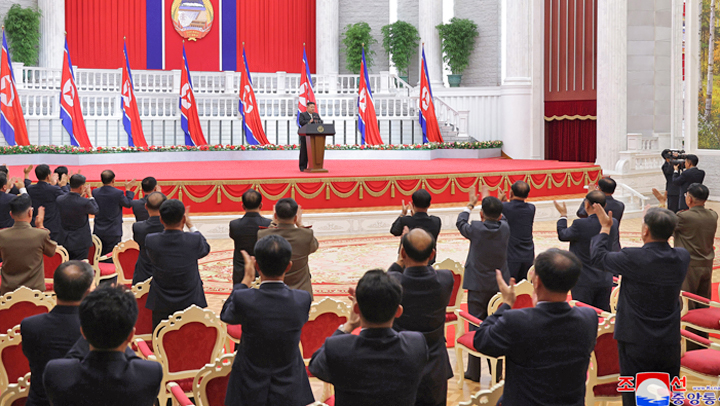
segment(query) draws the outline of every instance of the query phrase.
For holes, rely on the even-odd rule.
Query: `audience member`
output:
[[[6,164],[2,164],[4,165],[0,165],[0,173],[4,174],[8,179],[10,179],[7,193],[15,195],[21,194],[20,189],[14,179],[9,176],[9,171]],[[24,179],[22,185],[26,188],[31,184],[31,180],[29,178],[29,174],[33,168],[33,164],[23,168],[24,175]]]
[[[90,185],[86,183],[86,177],[80,174],[74,174],[70,179],[70,192],[58,197],[56,203],[61,222],[63,239],[59,242],[68,252],[70,260],[83,260],[88,258],[89,249],[93,244],[88,215],[97,215],[99,210],[96,200],[90,194]]]
[[[53,285],[56,296],[57,304],[49,313],[32,316],[24,319],[21,324],[22,344],[22,349],[29,362],[32,376],[37,377],[42,377],[47,362],[53,359],[63,358],[81,336],[78,309],[81,301],[92,289],[94,278],[94,270],[88,263],[72,260],[59,265],[54,274]],[[50,405],[40,378],[38,378],[37,384],[31,385],[26,405],[31,406]]]
[[[679,165],[674,165],[674,171],[672,181],[674,185],[679,186],[678,201],[678,210],[686,210],[689,208],[687,204],[685,195],[690,184],[697,183],[702,184],[705,176],[705,172],[697,167],[699,160],[696,154],[686,154],[685,167],[684,171],[680,172]]]
[[[578,280],[583,265],[573,253],[556,249],[551,249],[539,255],[535,262],[535,271],[528,276],[532,282],[537,300],[535,307],[511,310],[515,301],[514,280],[507,286],[500,271],[496,271],[496,278],[504,302],[494,314],[483,321],[474,337],[474,346],[479,352],[496,357],[505,356],[507,364],[504,394],[501,400],[503,406],[549,405],[558,406],[577,406],[585,404],[586,379],[590,356],[596,343],[598,316],[591,308],[571,307],[567,302],[567,294]]]
[[[14,223],[12,227],[0,231],[0,256],[3,260],[1,271],[0,295],[13,291],[21,286],[25,286],[31,289],[45,291],[43,255],[54,256],[57,244],[51,240],[49,231],[43,228],[44,222],[44,208],[40,207],[36,220],[37,228],[32,228],[30,224],[34,212],[29,194],[23,194],[14,198],[10,203],[10,208]]]
[[[579,279],[571,291],[573,299],[588,304],[606,311],[610,310],[610,296],[613,284],[612,274],[605,272],[601,265],[594,263],[591,259],[590,247],[591,239],[600,232],[601,226],[594,206],[597,202],[601,208],[606,205],[606,196],[603,192],[596,190],[588,193],[584,199],[585,210],[589,217],[573,220],[571,227],[567,226],[567,211],[565,203],[561,205],[554,201],[555,206],[560,214],[560,218],[557,222],[558,239],[565,242],[569,242],[569,250],[579,258],[583,265]],[[610,243],[609,250],[613,250],[612,242],[619,239],[617,219],[613,218],[613,226],[610,233]]]
[[[45,213],[44,225],[50,232],[50,238],[54,241],[61,241],[63,240],[61,223],[56,204],[57,197],[69,192],[64,188],[67,179],[61,182],[58,181],[57,174],[52,174],[48,165],[42,164],[34,168],[38,183],[27,186],[27,192],[32,202],[32,206],[34,210],[31,224],[35,226],[35,216],[39,213],[38,208],[45,207]]]
[[[450,270],[435,270],[428,264],[434,253],[435,240],[427,231],[418,228],[406,233],[402,238],[401,258],[388,269],[388,274],[397,280],[402,287],[402,297],[401,304],[404,310],[402,315],[394,320],[393,328],[397,331],[417,331],[424,335],[429,351],[429,360],[424,369],[422,378],[419,386],[415,405],[424,405],[431,406],[447,404],[447,381],[454,376],[449,360],[445,337],[445,328],[446,310],[453,292],[454,278]]]
[[[132,281],[133,285],[144,281],[153,276],[155,268],[148,254],[145,243],[148,235],[161,232],[165,229],[160,218],[160,207],[167,199],[165,195],[160,192],[152,192],[144,198],[146,210],[149,216],[147,220],[135,222],[132,226],[133,238],[137,243],[139,247],[139,253],[134,272]]]
[[[150,286],[146,307],[152,311],[153,329],[162,321],[177,311],[182,310],[194,304],[200,307],[207,307],[203,284],[199,273],[198,260],[208,255],[210,251],[210,247],[204,237],[193,225],[181,201],[171,198],[160,205],[160,220],[164,227],[164,231],[146,236],[145,241],[145,249],[153,267],[153,280]],[[183,232],[185,225],[189,228],[190,232]]]
[[[307,291],[313,298],[310,270],[308,264],[308,256],[318,250],[319,245],[317,240],[314,236],[312,229],[303,227],[302,220],[302,210],[293,198],[285,198],[278,201],[275,206],[274,220],[276,227],[258,230],[258,239],[271,235],[278,235],[286,239],[292,247],[292,266],[285,276],[285,283],[292,289],[299,289]]]
[[[244,276],[244,262],[242,251],[246,251],[250,256],[254,256],[254,247],[258,237],[258,231],[262,228],[266,228],[270,226],[271,220],[262,216],[260,212],[262,208],[262,195],[254,189],[250,189],[242,195],[242,206],[245,213],[243,217],[231,221],[229,227],[229,235],[234,243],[233,268],[233,284],[241,283],[240,282]]]
[[[608,252],[609,236],[613,224],[610,218],[595,204],[602,230],[592,240],[592,260],[602,266],[616,270],[623,278],[619,296],[614,337],[617,341],[621,376],[633,376],[641,372],[665,372],[670,374],[670,379],[679,375],[681,351],[680,342],[680,321],[682,306],[678,298],[692,256],[683,248],[671,248],[668,242],[678,223],[678,217],[668,209],[650,208],[645,215],[641,233],[644,246],[636,248],[625,248],[619,252]],[[623,405],[635,405],[635,393],[623,393]],[[689,190],[696,190],[693,185]]]
[[[58,182],[62,182],[66,185],[62,187],[66,192],[69,192],[71,188],[69,185],[69,182],[70,176],[68,168],[65,166],[57,166],[53,172],[55,174],[57,174],[58,180]]]
[[[102,287],[88,294],[80,305],[79,311],[80,325],[82,333],[89,343],[91,351],[84,360],[72,359],[58,359],[48,362],[42,379],[48,398],[53,406],[123,406],[127,405],[140,406],[153,406],[159,392],[163,374],[161,365],[157,362],[125,357],[124,351],[133,338],[138,313],[138,309],[135,297],[123,287]]]
[[[420,383],[429,355],[427,345],[422,333],[409,331],[397,332],[392,329],[394,319],[402,315],[404,308],[400,305],[403,290],[399,283],[380,269],[368,271],[359,281],[355,289],[350,289],[352,308],[348,321],[337,330],[312,357],[308,370],[316,377],[334,385],[336,406],[382,406],[386,405],[403,406],[415,405]],[[358,336],[350,333],[358,327],[363,327]]]
[[[161,187],[157,184],[157,180],[153,177],[145,177],[141,182],[141,187],[144,197],[134,200],[130,201],[132,207],[133,213],[137,222],[147,220],[150,216],[145,206],[147,202],[148,195],[154,192],[161,192]]]
[[[233,291],[223,306],[221,320],[229,324],[240,324],[242,328],[242,337],[229,379],[225,402],[227,406],[244,405],[289,405],[304,406],[314,401],[305,366],[299,350],[299,344],[302,327],[307,321],[312,299],[306,291],[291,290],[282,280],[291,267],[292,248],[284,238],[275,234],[259,239],[254,247],[255,257],[251,257],[244,250],[244,274],[240,283],[234,285]],[[249,289],[257,270],[260,274],[261,282],[259,289]]]
[[[613,195],[617,185],[613,179],[609,177],[602,177],[597,184],[597,189],[604,193],[606,201],[604,208],[606,213],[613,212],[612,217],[618,220],[618,228],[622,218],[625,207],[624,203],[618,200],[614,199]],[[578,218],[587,218],[588,214],[585,208],[585,202],[584,199],[576,213]],[[615,251],[619,250],[620,246],[614,248]]]
[[[519,281],[527,278],[527,272],[533,264],[534,256],[533,226],[536,209],[534,205],[526,202],[528,196],[530,191],[530,187],[525,181],[516,181],[506,196],[502,190],[499,190],[499,197],[503,202],[503,206],[502,213],[508,224],[510,229],[510,235],[507,252],[507,261],[510,276]]]
[[[679,198],[680,190],[679,186],[673,183],[673,175],[675,171],[673,162],[677,156],[677,152],[673,152],[669,149],[664,149],[661,155],[665,161],[662,166],[661,169],[666,179],[665,189],[667,198],[667,208],[675,213],[677,213],[679,205]]]
[[[436,242],[442,227],[441,219],[436,216],[428,215],[428,210],[431,204],[431,195],[427,190],[419,189],[412,194],[412,203],[406,206],[404,201],[402,201],[401,215],[393,222],[390,231],[393,236],[401,236],[405,231],[405,227],[409,230],[420,228],[431,234]],[[431,266],[435,261],[434,255],[430,262]]]
[[[0,173],[0,229],[8,228],[13,226],[14,222],[10,213],[10,203],[17,195],[9,193],[8,188],[12,186],[18,188],[19,194],[23,194],[27,193],[26,189],[23,184],[18,179],[9,180],[5,174]]]
[[[115,187],[115,173],[110,170],[106,170],[101,173],[101,179],[103,186],[92,191],[92,196],[96,199],[99,211],[94,220],[94,234],[98,236],[102,243],[101,255],[105,255],[111,252],[117,244],[121,241],[122,233],[122,222],[123,224],[122,211],[123,207],[131,208],[130,201],[134,198],[134,193],[130,189],[136,186],[136,182],[134,179],[125,183],[125,193]]]

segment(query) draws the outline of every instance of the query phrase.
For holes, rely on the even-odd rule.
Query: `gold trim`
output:
[[[565,115],[561,116],[557,116],[555,115],[550,117],[546,116],[544,117],[545,121],[549,121],[548,122],[556,120],[558,121],[563,120],[577,120],[575,119],[584,120],[597,120],[597,116],[588,115],[584,116],[577,115],[571,116]]]

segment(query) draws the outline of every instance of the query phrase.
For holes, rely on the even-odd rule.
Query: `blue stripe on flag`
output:
[[[14,133],[14,129],[10,123],[9,123],[4,114],[0,115],[0,131],[3,134],[8,145],[12,146],[16,145]]]
[[[60,115],[62,125],[65,129],[70,137],[71,145],[75,146],[79,146],[79,145],[74,136],[73,127],[73,122],[70,116],[66,110],[61,106]]]

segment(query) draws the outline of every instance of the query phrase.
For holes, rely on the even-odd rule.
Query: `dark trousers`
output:
[[[468,305],[468,312],[479,319],[484,320],[488,317],[487,309],[489,301],[491,300],[494,295],[498,293],[497,291],[482,291],[468,290],[468,297],[467,301]],[[475,381],[479,381],[481,368],[480,367],[479,358],[468,354],[468,366],[465,374],[467,378]],[[498,364],[498,380],[502,374],[502,360]],[[479,329],[471,324],[468,326],[472,332]],[[488,366],[490,366],[490,360],[488,360]]]
[[[101,241],[102,245],[101,252],[101,256],[105,255],[112,252],[115,246],[121,242],[122,236],[105,236],[97,235]],[[110,259],[102,262],[112,262],[112,259]]]
[[[675,213],[679,210],[679,196],[677,195],[668,195],[667,198],[666,205],[667,203],[667,208]]]
[[[175,312],[173,311],[159,311],[153,310],[152,313],[153,333],[158,324],[164,320],[166,320]]]
[[[646,343],[631,343],[618,341],[618,350],[621,376],[634,376],[641,372],[664,372],[669,373],[671,382],[674,377],[679,376],[680,370],[680,343],[667,345],[654,345]],[[626,392],[622,394],[623,400],[623,406],[635,406],[635,392]]]
[[[514,261],[512,262],[508,261],[508,266],[509,272],[511,277],[515,278],[517,283],[523,279],[527,279],[527,273],[530,268],[533,264],[532,260],[528,261]]]
[[[89,247],[84,249],[74,250],[68,250],[69,258],[69,260],[84,260],[88,258]]]
[[[300,171],[304,171],[307,168],[308,164],[307,142],[306,140],[307,136],[300,136],[300,146],[299,163],[299,167]]]
[[[572,299],[578,301],[585,303],[608,312],[610,311],[610,303],[609,303],[612,287],[605,287],[595,288],[580,286],[576,286],[571,289]]]

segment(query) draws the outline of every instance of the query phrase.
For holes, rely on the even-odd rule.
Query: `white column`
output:
[[[65,33],[65,2],[56,0],[38,0],[38,7],[41,13],[40,26],[39,66],[49,68],[62,68]]]
[[[443,2],[436,0],[419,0],[419,34],[424,45],[427,65],[431,84],[434,87],[443,85],[442,76],[442,60],[441,41],[436,26],[443,23]]]
[[[683,13],[684,3],[681,1],[673,1],[672,8],[671,54],[671,113],[671,128],[669,146],[664,144],[659,148],[676,148],[676,142],[682,138],[683,110],[683,81],[682,77],[683,27],[683,22],[684,18]]]
[[[698,141],[698,101],[700,85],[699,79],[701,62],[700,59],[700,28],[699,24],[700,6],[697,2],[691,1],[687,1],[685,11],[686,12],[685,21],[686,25],[685,30],[685,82],[686,86],[685,93],[685,110],[684,149],[690,153],[696,152]],[[681,147],[677,144],[672,147]]]
[[[531,10],[531,0],[503,0],[501,4],[502,33],[501,38],[501,64],[502,84],[529,84],[531,75],[530,50],[530,31],[532,27]]]
[[[324,75],[338,74],[339,72],[339,1],[335,0],[316,0],[316,58],[317,74]]]

